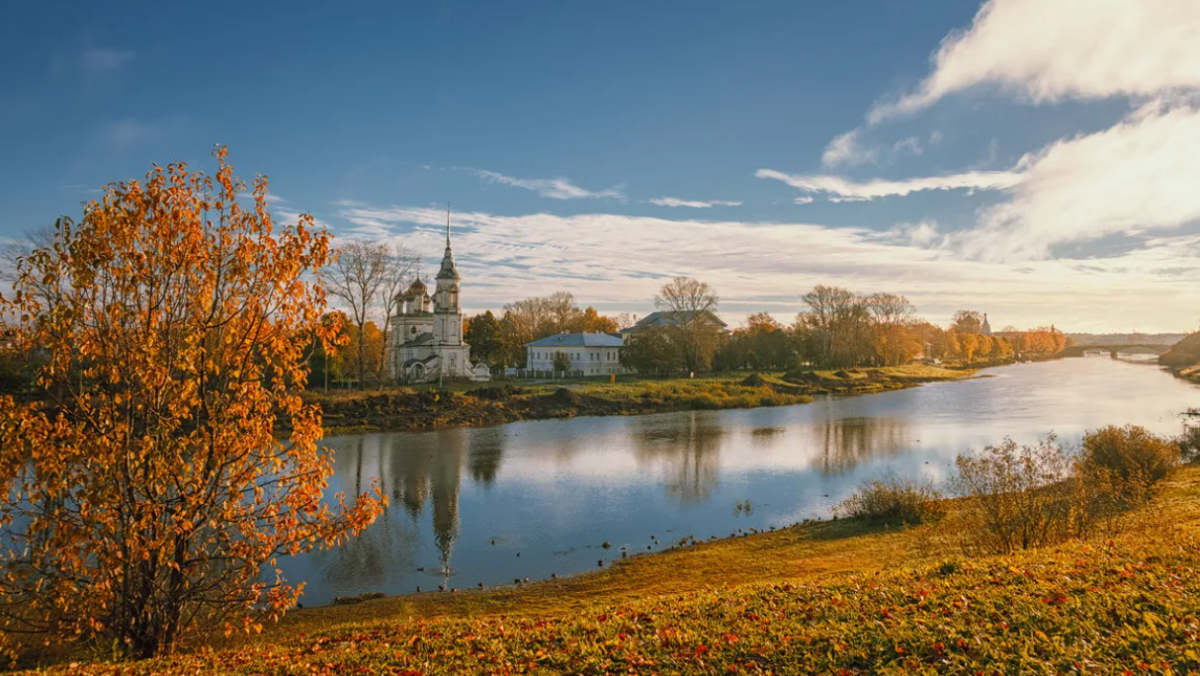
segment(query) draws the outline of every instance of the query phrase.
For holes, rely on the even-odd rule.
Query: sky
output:
[[[800,297],[818,283],[904,294],[930,320],[944,325],[958,308],[987,312],[994,327],[1054,325],[1069,331],[1187,331],[1200,322],[1200,0],[924,0],[920,2],[622,2],[231,3],[212,2],[6,3],[0,8],[0,239],[11,242],[81,210],[110,181],[141,177],[156,163],[179,161],[211,171],[213,144],[225,144],[240,176],[268,175],[278,220],[309,212],[340,239],[393,240],[422,255],[428,274],[440,261],[446,204],[450,204],[464,309],[471,313],[563,289],[603,312],[650,313],[657,288],[674,276],[694,276],[716,287],[722,314],[734,324],[761,310],[787,323],[804,306]]]

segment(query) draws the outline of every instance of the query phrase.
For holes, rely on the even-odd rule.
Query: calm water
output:
[[[392,501],[386,513],[360,537],[340,549],[315,553],[283,563],[288,579],[307,582],[305,605],[325,604],[336,596],[378,591],[395,594],[434,589],[441,583],[463,588],[588,571],[619,556],[622,544],[632,552],[662,549],[690,534],[700,539],[822,516],[864,480],[890,470],[942,479],[956,454],[1010,437],[1027,442],[1054,430],[1065,443],[1076,443],[1084,431],[1109,423],[1136,423],[1163,433],[1178,433],[1181,409],[1200,406],[1200,388],[1180,381],[1150,365],[1090,357],[992,369],[987,377],[861,397],[820,399],[813,404],[790,407],[515,423],[494,428],[338,436],[325,440],[338,454],[330,491],[358,492],[378,476]],[[747,499],[752,509],[737,509]]]

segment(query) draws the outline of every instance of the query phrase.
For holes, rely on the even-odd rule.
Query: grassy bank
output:
[[[404,388],[362,392],[353,391],[309,392],[309,400],[320,403],[324,412],[324,423],[328,431],[393,431],[455,426],[479,426],[517,421],[580,416],[630,415],[685,410],[707,410],[790,405],[810,402],[814,396],[826,394],[853,395],[898,389],[921,383],[962,378],[976,373],[969,369],[949,369],[924,365],[908,365],[894,367],[764,374],[725,374],[699,378],[658,379],[621,376],[615,383],[593,380],[568,380],[534,384],[524,382],[452,385],[440,390],[432,387]]]
[[[857,520],[811,523],[773,532],[681,547],[669,552],[630,558],[597,572],[568,579],[488,590],[434,593],[298,611],[262,634],[225,647],[141,663],[58,666],[51,671],[72,673],[371,674],[658,673],[662,674],[933,673],[1188,673],[1200,667],[1200,468],[1178,472],[1151,506],[1126,516],[1122,529],[1111,538],[970,560],[961,559],[954,535],[955,510],[940,525],[903,528],[874,527]]]

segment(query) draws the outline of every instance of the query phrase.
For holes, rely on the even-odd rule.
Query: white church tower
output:
[[[444,378],[455,379],[488,380],[490,376],[486,364],[473,365],[470,361],[470,347],[463,339],[463,319],[460,303],[460,277],[453,258],[450,236],[450,214],[447,210],[446,245],[439,271],[436,276],[436,285],[432,300],[432,313],[426,285],[417,277],[407,291],[397,295],[394,301],[397,312],[392,325],[398,328],[389,339],[392,357],[389,361],[394,379],[406,382],[426,382]]]

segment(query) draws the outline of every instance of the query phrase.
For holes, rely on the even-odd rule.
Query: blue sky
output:
[[[454,207],[466,307],[475,311],[562,289],[605,311],[648,312],[656,289],[669,275],[691,275],[714,283],[732,320],[765,309],[786,321],[801,309],[799,297],[817,282],[905,293],[931,321],[945,322],[956,308],[987,310],[997,325],[1055,324],[1074,330],[1187,330],[1200,318],[1200,9],[1195,0],[1105,0],[1082,14],[1072,0],[931,1],[916,3],[692,2],[529,3],[355,3],[351,9],[320,4],[21,3],[0,10],[0,236],[11,239],[72,214],[106,182],[143,175],[153,162],[210,167],[213,143],[226,144],[241,175],[268,174],[280,219],[308,210],[341,238],[392,238],[434,260],[440,255],[436,226],[446,200]]]

